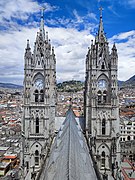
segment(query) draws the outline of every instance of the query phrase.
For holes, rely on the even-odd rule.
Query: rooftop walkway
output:
[[[50,151],[50,155],[46,163],[46,165],[43,169],[39,179],[42,180],[97,180],[97,178],[89,152],[86,142],[86,141],[80,127],[77,123],[73,112],[70,108],[67,113],[66,118],[61,128],[58,133],[56,138],[52,146]]]

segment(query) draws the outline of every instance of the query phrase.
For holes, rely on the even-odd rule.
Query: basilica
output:
[[[91,45],[86,56],[86,67],[84,101],[84,127],[83,131],[72,110],[72,104],[70,107],[57,134],[55,131],[56,122],[59,117],[56,117],[56,98],[57,94],[56,83],[56,60],[53,46],[51,44],[47,33],[44,28],[44,13],[42,10],[39,32],[38,30],[34,46],[34,52],[31,51],[29,40],[28,39],[24,57],[24,99],[22,123],[22,134],[21,157],[21,169],[22,173],[21,178],[27,180],[33,179],[46,180],[89,180],[87,179],[95,180],[106,179],[113,180],[116,175],[116,169],[118,169],[120,160],[119,131],[119,120],[118,93],[117,79],[118,63],[118,58],[117,49],[115,43],[109,52],[109,44],[106,36],[104,32],[102,14],[102,7],[100,10],[100,19],[98,32],[94,40],[91,41]]]

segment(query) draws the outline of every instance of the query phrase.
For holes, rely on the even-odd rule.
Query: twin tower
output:
[[[118,58],[116,46],[114,44],[110,54],[107,39],[104,32],[102,18],[102,13],[100,19],[99,29],[94,41],[92,41],[91,46],[88,51],[86,62],[85,96],[84,107],[84,114],[85,132],[94,156],[97,162],[99,169],[101,172],[105,170],[113,173],[114,169],[118,163],[120,154],[119,139],[119,117],[117,77],[118,63]],[[22,129],[22,134],[23,138],[22,145],[22,157],[23,179],[32,179],[36,170],[38,172],[43,162],[49,147],[54,136],[55,126],[56,92],[56,60],[53,48],[48,37],[48,33],[44,29],[44,16],[42,11],[40,28],[35,41],[33,54],[31,50],[29,42],[28,40],[24,58],[25,59],[24,76],[24,105]]]

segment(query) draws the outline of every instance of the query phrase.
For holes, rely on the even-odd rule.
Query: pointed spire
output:
[[[103,8],[101,7],[99,8],[100,12],[100,18],[102,18],[102,14]]]
[[[114,42],[112,49],[113,51],[117,51],[115,43]]]
[[[40,32],[42,35],[44,40],[45,36],[44,38],[45,35],[44,24],[44,12],[45,8],[42,8],[41,11],[41,17],[40,28]]]
[[[115,44],[114,42],[112,49],[112,53],[110,53],[114,56],[117,56],[117,49]]]
[[[48,32],[46,32],[46,40],[48,43]]]
[[[26,50],[30,50],[31,48],[30,49],[29,39],[27,39],[27,43]]]
[[[52,55],[54,55],[54,47],[52,47]]]
[[[25,51],[25,57],[30,58],[31,56],[31,50],[29,40],[27,38],[27,45]]]
[[[106,38],[104,31],[103,25],[102,14],[103,8],[101,7],[99,8],[100,12],[100,20],[98,34],[96,40],[96,41],[100,42],[104,41],[105,43],[107,41]]]
[[[103,8],[101,7],[99,8],[100,12],[100,19],[99,30],[99,34],[104,33],[103,24],[102,18],[102,14]]]

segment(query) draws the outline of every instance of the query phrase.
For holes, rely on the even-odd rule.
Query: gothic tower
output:
[[[118,61],[118,57],[117,50],[115,44],[114,44],[110,54],[108,42],[103,28],[102,9],[101,9],[99,28],[94,43],[92,40],[91,46],[88,51],[86,58],[86,69],[85,92],[85,107],[86,129],[86,133],[89,139],[93,154],[96,159],[96,161],[101,172],[110,171],[114,172],[114,168],[118,165],[120,149],[119,144],[119,115],[118,92],[117,79]]]
[[[47,148],[53,135],[54,131],[55,115],[56,93],[56,61],[53,47],[51,47],[50,41],[48,38],[48,34],[44,29],[44,13],[42,10],[40,28],[38,34],[37,32],[36,41],[34,45],[34,50],[32,55],[30,45],[28,39],[24,57],[25,61],[24,74],[24,104],[23,123],[22,132],[23,130],[22,157],[23,160],[22,165],[24,169],[24,179],[32,179],[33,171],[37,171],[40,167],[42,159]]]

